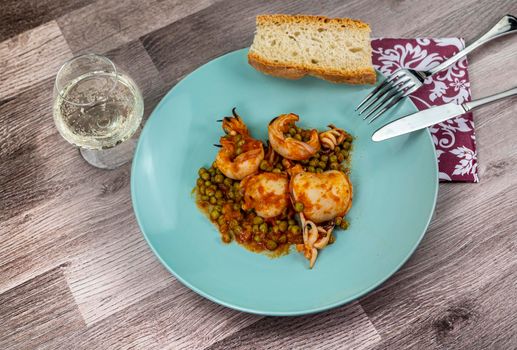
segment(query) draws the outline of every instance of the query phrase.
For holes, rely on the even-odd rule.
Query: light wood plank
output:
[[[3,100],[12,98],[22,91],[56,74],[63,62],[72,57],[72,54],[60,30],[55,21],[51,21],[36,28],[18,35],[13,38],[0,43],[0,100]],[[46,93],[51,93],[52,90],[47,90]]]
[[[228,349],[333,349],[370,349],[380,342],[381,338],[359,304],[355,302],[349,305],[327,312],[314,315],[295,317],[268,317],[261,320],[231,336],[211,346],[209,350]]]
[[[203,349],[218,341],[255,322],[259,316],[242,313],[217,305],[193,293],[175,280],[170,286],[115,314],[104,320],[89,327],[84,331],[73,332],[54,339],[45,345],[44,349],[68,349],[72,343],[75,349],[109,348],[120,349]]]
[[[63,265],[46,272],[0,295],[0,349],[28,349],[35,348],[64,333],[85,329],[85,325],[71,295],[63,275],[63,270],[67,267]]]
[[[99,1],[64,15],[57,20],[69,45],[74,53],[83,52],[105,52],[132,41],[145,34],[162,27],[192,13],[203,9],[212,4],[214,0],[158,0],[144,1],[134,0],[125,0],[121,1]],[[174,47],[170,47],[171,52],[176,49]]]

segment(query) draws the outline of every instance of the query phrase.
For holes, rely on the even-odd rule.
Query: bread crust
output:
[[[337,83],[360,84],[375,84],[376,80],[376,74],[373,66],[352,70],[337,70],[326,68],[318,68],[282,62],[274,62],[265,58],[250,50],[248,53],[248,62],[256,69],[266,74],[289,79],[299,79],[307,75],[315,76],[328,81]],[[260,15],[256,17],[256,23],[257,27],[261,25],[270,24],[297,23],[321,23],[327,26],[335,26],[341,28],[347,28],[360,30],[364,30],[370,32],[370,28],[368,24],[358,20],[346,18],[328,18],[323,16],[301,15],[292,15],[275,14],[271,15]]]
[[[285,65],[266,60],[254,53],[248,52],[248,61],[251,66],[260,71],[266,74],[293,80],[302,78],[307,75],[314,76],[335,83],[362,84],[375,84],[376,80],[376,74],[374,68],[366,68],[358,70],[354,70],[347,72],[337,71],[333,71],[326,69],[318,69],[310,68],[299,65]]]

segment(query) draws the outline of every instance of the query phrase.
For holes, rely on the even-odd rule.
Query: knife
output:
[[[374,132],[372,136],[372,140],[377,142],[392,138],[401,135],[425,128],[452,118],[459,116],[483,105],[497,101],[497,100],[517,95],[517,86],[506,91],[479,99],[474,101],[464,103],[459,105],[454,103],[450,103],[443,105],[434,107],[408,115],[404,116],[386,124]]]

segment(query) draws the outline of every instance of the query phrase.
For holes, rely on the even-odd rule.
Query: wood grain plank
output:
[[[91,0],[58,1],[52,0],[42,0],[38,1],[24,0],[4,0],[2,3],[2,10],[0,13],[0,42],[23,32],[31,29],[44,23],[52,20],[62,15],[80,7],[89,4]]]
[[[442,210],[440,220],[432,225],[420,247],[404,268],[379,289],[360,301],[374,325],[383,336],[404,334],[409,326],[426,322],[429,314],[436,314],[447,306],[457,301],[458,296],[468,291],[475,291],[495,279],[517,262],[517,257],[515,253],[517,225],[514,214],[517,210],[517,187],[513,184],[508,187],[502,187],[499,192],[481,191],[469,191],[466,184],[456,186],[454,191],[450,191],[442,197],[439,205],[448,206],[448,210]],[[462,197],[462,189],[464,197],[468,196],[468,200],[458,201],[458,197]],[[497,215],[497,222],[491,222],[489,218]],[[496,187],[502,179],[495,179]],[[480,328],[484,327],[482,323],[475,326]]]
[[[213,303],[193,293],[175,280],[170,286],[150,296],[120,312],[116,313],[102,321],[91,326],[88,329],[61,335],[44,345],[43,349],[68,349],[71,343],[77,349],[107,348],[122,349],[203,349],[218,341],[255,322],[259,316],[238,312]]]
[[[381,338],[359,304],[355,302],[338,309],[314,315],[295,317],[267,317],[251,325],[211,346],[209,350],[224,349],[291,349],[370,349],[380,342]]]
[[[72,54],[56,22],[52,21],[0,43],[0,100],[10,99],[22,91],[56,74],[59,68],[64,61],[72,57]],[[47,91],[49,94],[52,90]]]
[[[517,294],[517,285],[515,281],[517,277],[517,264],[514,264],[483,286],[478,290],[471,290],[458,294],[454,300],[442,301],[436,309],[428,313],[418,322],[413,323],[401,333],[394,336],[390,335],[375,349],[398,349],[405,348],[428,349],[514,349],[517,345],[517,322],[515,322],[515,315],[517,308],[514,298]]]
[[[69,332],[85,329],[85,325],[71,295],[63,275],[63,270],[67,267],[63,265],[52,269],[0,295],[0,349],[28,349],[37,347],[57,336]]]
[[[97,1],[89,5],[64,15],[57,20],[69,45],[74,53],[83,52],[105,52],[132,41],[145,34],[173,22],[178,19],[200,10],[210,5],[215,0],[158,0],[144,1],[134,0],[124,0],[122,1]],[[174,50],[174,46],[169,49]]]

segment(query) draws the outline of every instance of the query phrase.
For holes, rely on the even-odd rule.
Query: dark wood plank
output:
[[[352,303],[334,310],[314,315],[295,317],[267,317],[253,324],[209,347],[210,350],[229,349],[312,349],[370,349],[380,342],[381,338],[358,303]]]
[[[65,14],[57,20],[69,45],[74,53],[85,52],[105,52],[132,41],[145,34],[162,27],[176,20],[209,6],[215,0],[152,0],[148,1],[130,0],[120,1],[98,1],[72,12]]]
[[[68,287],[63,275],[63,270],[67,267],[63,265],[46,272],[0,295],[0,349],[33,349],[64,333],[80,330],[86,328]]]
[[[56,74],[63,62],[72,57],[72,54],[60,30],[55,21],[51,21],[29,31],[20,34],[10,39],[0,43],[0,100],[10,100],[19,93],[32,86]],[[47,91],[49,94],[52,90]]]
[[[44,23],[52,20],[75,9],[88,5],[93,0],[80,0],[66,1],[44,0],[38,1],[24,0],[20,1],[14,0],[6,0],[2,1],[0,15],[0,42],[6,39],[36,27]]]

